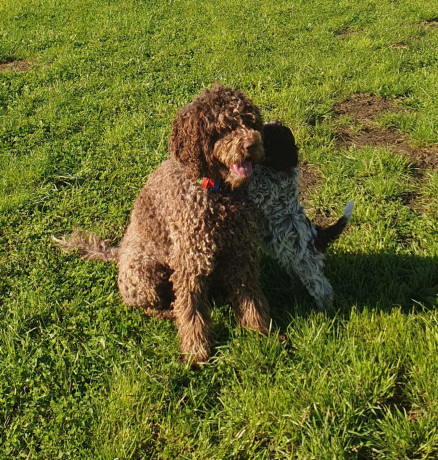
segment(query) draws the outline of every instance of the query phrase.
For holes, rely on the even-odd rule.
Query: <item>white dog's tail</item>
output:
[[[346,224],[348,224],[348,223],[351,218],[353,212],[354,206],[354,201],[352,198],[347,204],[344,209],[343,216],[344,219],[346,219]]]
[[[52,236],[53,241],[60,246],[63,251],[67,253],[77,248],[79,254],[82,259],[87,260],[99,259],[106,261],[112,261],[116,262],[118,259],[118,248],[109,246],[107,240],[103,240],[94,234],[87,234],[80,230],[74,230],[71,235],[59,239]]]
[[[325,251],[330,243],[331,243],[337,239],[345,229],[349,222],[351,218],[353,212],[354,204],[354,200],[350,200],[347,204],[344,209],[343,216],[334,224],[330,226],[325,228],[316,226],[317,236],[315,242],[317,248],[321,251]]]

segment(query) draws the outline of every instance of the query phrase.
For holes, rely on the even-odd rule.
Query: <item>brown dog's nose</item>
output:
[[[243,148],[247,150],[249,150],[255,143],[255,141],[253,140],[246,140],[244,144],[243,143]]]
[[[244,154],[251,158],[251,161],[256,162],[260,161],[259,157],[263,156],[263,152],[262,141],[260,133],[256,131],[247,132],[242,142],[241,147]]]
[[[251,152],[255,150],[259,147],[260,143],[260,141],[256,138],[252,138],[254,139],[248,139],[244,142],[243,147],[246,151]]]

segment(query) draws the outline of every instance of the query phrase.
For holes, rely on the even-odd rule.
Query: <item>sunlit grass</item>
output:
[[[334,133],[341,123],[360,131],[355,119],[334,119],[333,105],[356,92],[397,99],[405,111],[384,113],[377,123],[384,128],[401,130],[416,147],[438,143],[437,13],[432,2],[403,0],[397,2],[303,1],[256,2],[173,0],[70,1],[7,0],[0,3],[0,64],[23,59],[29,66],[0,72],[0,458],[194,458],[199,459],[266,458],[434,458],[438,457],[437,354],[438,175],[435,168],[419,170],[411,160],[384,147],[337,148]],[[217,298],[212,309],[218,345],[210,363],[195,372],[180,362],[176,327],[170,323],[156,321],[124,306],[117,291],[116,266],[80,261],[76,255],[61,255],[49,237],[67,233],[77,225],[118,243],[128,220],[132,204],[150,172],[166,157],[168,135],[176,110],[216,81],[242,89],[260,106],[264,120],[282,119],[295,132],[302,158],[314,166],[321,176],[316,188],[307,191],[310,212],[339,216],[346,202],[354,197],[355,209],[350,228],[328,252],[326,272],[335,289],[334,313],[317,314],[303,287],[292,285],[283,271],[267,257],[262,260],[262,282],[276,322],[289,339],[283,344],[275,333],[267,339],[237,328],[227,305]]]

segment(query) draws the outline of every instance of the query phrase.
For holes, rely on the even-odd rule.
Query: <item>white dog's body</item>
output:
[[[344,210],[344,215],[333,225],[325,229],[315,227],[305,214],[305,210],[299,201],[299,167],[288,167],[281,170],[272,167],[268,165],[256,165],[249,187],[249,197],[256,205],[259,211],[259,226],[265,250],[281,264],[291,277],[298,276],[301,281],[315,301],[319,309],[331,304],[333,298],[333,290],[330,282],[324,274],[324,250],[328,243],[336,239],[345,228],[352,214],[353,208],[353,199],[348,203]],[[276,154],[271,144],[271,151],[267,150],[267,155]]]

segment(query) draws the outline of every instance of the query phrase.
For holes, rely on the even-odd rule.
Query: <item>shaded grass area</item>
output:
[[[416,166],[409,155],[395,154],[388,145],[337,143],[340,126],[352,136],[360,135],[367,123],[352,117],[337,118],[336,107],[359,92],[387,102],[388,110],[372,121],[381,129],[394,129],[418,149],[438,143],[437,44],[436,11],[429,1],[375,2],[289,1],[240,3],[224,0],[214,2],[117,0],[111,1],[75,0],[61,6],[55,1],[5,0],[0,7],[0,458],[358,458],[434,458],[438,457],[437,363],[438,332],[436,316],[438,281],[438,173],[431,162]],[[50,236],[64,234],[76,225],[119,242],[133,202],[148,175],[166,156],[167,138],[175,111],[216,80],[245,90],[260,107],[265,120],[281,119],[292,128],[301,147],[301,157],[318,176],[304,192],[309,215],[317,219],[338,217],[349,198],[356,199],[352,225],[328,254],[327,273],[335,289],[335,312],[316,314],[304,289],[291,281],[273,261],[263,257],[262,282],[275,320],[288,340],[283,344],[276,335],[265,339],[237,328],[232,314],[221,296],[211,299],[218,346],[211,362],[196,372],[180,363],[175,325],[143,317],[141,312],[124,307],[117,292],[115,267],[60,254],[50,241]],[[395,99],[402,111],[391,108]]]

